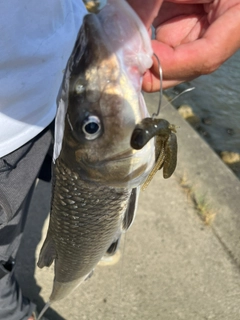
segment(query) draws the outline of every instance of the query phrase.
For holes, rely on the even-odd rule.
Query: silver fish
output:
[[[116,250],[121,234],[129,228],[134,218],[138,198],[139,186],[145,181],[155,163],[155,148],[153,139],[139,150],[133,149],[130,144],[131,136],[137,124],[149,115],[141,91],[141,79],[143,74],[152,64],[152,50],[148,33],[138,16],[125,1],[110,1],[97,15],[89,14],[85,17],[74,48],[67,65],[58,99],[58,109],[56,118],[53,175],[52,198],[49,229],[39,257],[38,267],[50,266],[55,260],[55,277],[52,291],[48,305],[65,297],[90,275],[95,266],[105,254],[113,254]]]

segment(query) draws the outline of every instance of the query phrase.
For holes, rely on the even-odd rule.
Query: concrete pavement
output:
[[[163,108],[160,116],[179,127],[178,132],[179,157],[177,170],[169,180],[163,180],[161,171],[157,174],[146,191],[141,194],[136,220],[124,239],[120,249],[121,257],[119,262],[111,266],[98,266],[95,270],[93,277],[82,285],[69,297],[53,306],[46,315],[53,320],[97,320],[117,320],[121,319],[134,320],[176,320],[180,319],[189,320],[211,319],[222,320],[240,320],[240,244],[240,236],[239,232],[240,220],[239,210],[240,206],[240,182],[218,157],[178,113],[171,105]],[[19,254],[17,268],[17,275],[25,294],[35,300],[41,309],[43,300],[47,301],[52,286],[53,268],[41,270],[35,267],[37,256],[47,229],[47,217],[50,199],[50,184],[39,182],[34,195],[23,241]],[[158,93],[145,96],[151,113],[155,111],[158,101]],[[209,226],[202,221],[209,217]]]

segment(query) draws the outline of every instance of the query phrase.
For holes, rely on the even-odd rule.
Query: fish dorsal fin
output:
[[[137,208],[138,198],[140,189],[138,188],[134,188],[133,190],[132,188],[132,193],[131,193],[128,206],[124,216],[122,225],[123,231],[127,231],[133,223]]]
[[[54,258],[55,260],[57,256],[53,241],[49,235],[47,235],[47,237],[43,245],[40,253],[38,262],[37,264],[39,268],[48,267],[52,265]]]

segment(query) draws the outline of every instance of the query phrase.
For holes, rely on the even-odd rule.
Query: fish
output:
[[[51,304],[66,297],[91,275],[98,262],[106,255],[113,255],[117,250],[122,233],[126,232],[133,222],[136,212],[140,187],[151,171],[155,162],[155,146],[153,138],[138,150],[134,149],[129,142],[136,125],[149,115],[141,90],[143,73],[152,66],[152,49],[149,35],[143,23],[126,1],[109,0],[106,6],[97,14],[87,14],[84,19],[66,67],[57,101],[58,106],[55,124],[55,136],[52,171],[52,195],[49,228],[39,256],[38,267],[49,267],[54,261],[54,283],[49,300],[38,319],[40,319],[42,315]]]

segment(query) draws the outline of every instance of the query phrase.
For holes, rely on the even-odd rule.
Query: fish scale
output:
[[[91,183],[81,180],[79,176],[67,169],[62,161],[58,160],[55,167],[58,174],[55,175],[54,190],[53,195],[61,194],[63,201],[67,201],[66,194],[76,187],[75,194],[79,192],[85,196],[79,202],[79,198],[74,196],[74,191],[70,197],[79,211],[72,211],[71,207],[71,203],[62,204],[62,200],[57,196],[53,196],[52,203],[51,217],[48,236],[53,240],[57,255],[56,266],[57,272],[56,281],[63,282],[68,282],[86,276],[104,255],[116,236],[120,231],[124,213],[125,213],[130,195],[130,190],[121,188],[104,187],[95,183]],[[62,176],[67,177],[67,179],[61,179]],[[96,200],[98,200],[97,205],[96,211]],[[61,265],[60,269],[57,265]]]

